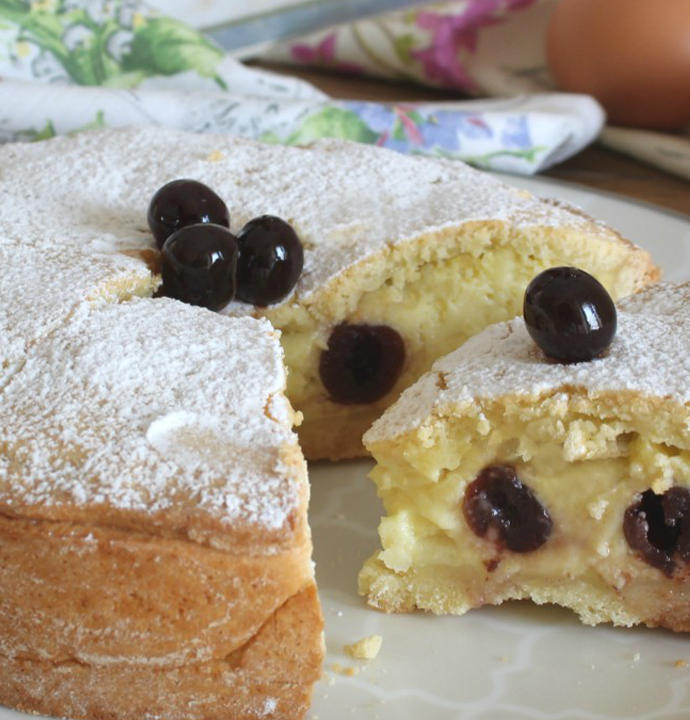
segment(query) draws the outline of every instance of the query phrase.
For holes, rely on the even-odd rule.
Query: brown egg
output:
[[[554,79],[561,90],[591,94],[602,103],[611,123],[652,129],[675,129],[690,123],[690,0],[560,0],[550,19],[547,37],[547,58]]]

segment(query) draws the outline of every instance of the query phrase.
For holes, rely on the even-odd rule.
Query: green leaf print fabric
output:
[[[138,0],[0,0],[0,141],[34,140],[99,127],[156,124],[196,132],[232,133],[270,143],[305,144],[325,137],[377,145],[399,152],[468,161],[481,168],[531,174],[570,155],[595,137],[604,119],[601,110],[590,98],[549,94],[525,96],[498,101],[476,101],[419,105],[333,100],[303,81],[250,68],[229,57],[223,50],[198,31]],[[407,38],[396,45],[396,53],[412,58],[414,42]],[[333,40],[327,37],[316,51],[324,57],[335,55]]]

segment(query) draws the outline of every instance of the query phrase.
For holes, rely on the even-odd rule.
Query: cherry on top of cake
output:
[[[522,317],[490,326],[455,351],[437,361],[429,372],[401,395],[400,399],[377,420],[365,436],[365,443],[370,447],[382,441],[416,429],[431,415],[468,411],[480,399],[486,402],[505,396],[528,399],[568,390],[581,390],[591,397],[626,391],[639,397],[682,406],[690,402],[690,355],[686,352],[690,341],[690,284],[660,283],[622,301],[618,307],[618,330],[605,355],[588,361],[566,364],[547,360],[528,332]]]
[[[177,179],[163,185],[151,199],[147,214],[148,225],[161,252],[160,261],[162,280],[161,295],[220,312],[236,297],[241,302],[264,307],[278,302],[291,293],[302,272],[304,259],[302,243],[292,227],[281,218],[265,215],[251,219],[236,236],[230,230],[230,215],[225,202],[210,188],[197,180]]]

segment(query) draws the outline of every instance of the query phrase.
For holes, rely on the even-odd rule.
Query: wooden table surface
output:
[[[542,177],[548,177],[608,191],[649,202],[690,215],[690,182],[603,147],[595,144],[587,148],[579,154],[541,174]],[[333,97],[340,98],[382,101],[433,101],[458,99],[457,95],[415,85],[382,81],[300,68],[284,68],[264,63],[257,65],[274,71],[298,76],[312,83]]]

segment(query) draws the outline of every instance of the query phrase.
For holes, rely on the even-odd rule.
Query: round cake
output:
[[[524,288],[537,272],[553,265],[578,265],[596,276],[616,298],[635,292],[657,279],[658,271],[646,253],[576,210],[540,200],[457,163],[403,156],[372,147],[328,141],[305,148],[271,147],[233,138],[146,128],[89,132],[44,142],[0,147],[0,416],[0,703],[31,712],[84,719],[298,718],[304,715],[323,660],[322,620],[315,588],[307,510],[309,490],[303,453],[310,458],[343,458],[363,454],[362,434],[382,412],[438,358],[490,324],[517,315]],[[175,180],[209,187],[222,207],[209,226],[228,251],[219,267],[238,287],[209,294],[216,313],[172,299],[168,269],[183,245],[176,230],[160,249],[149,225],[159,190]],[[279,226],[282,246],[291,257],[283,289],[266,287],[247,253],[249,227]],[[425,606],[413,596],[388,596],[372,587],[371,596],[387,607]],[[193,265],[219,257],[192,249],[192,276],[207,278],[211,271]],[[419,435],[415,453],[428,445]]]

